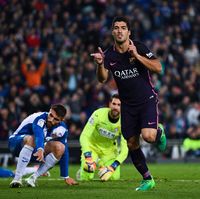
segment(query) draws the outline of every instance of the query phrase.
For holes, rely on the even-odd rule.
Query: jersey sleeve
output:
[[[124,163],[122,162],[127,158],[128,154],[128,151],[127,142],[121,134],[120,141],[120,153],[119,154],[116,158],[116,160],[120,162],[120,163]]]
[[[96,125],[98,121],[98,114],[95,112],[94,112],[89,119],[84,128],[81,134],[80,138],[80,142],[81,148],[83,153],[89,151],[90,151],[90,147],[91,143],[90,142],[90,138],[92,135],[92,134],[96,127]]]
[[[154,56],[153,52],[151,52],[147,46],[141,42],[137,42],[139,41],[133,43],[135,44],[135,45],[139,54],[149,59],[156,59],[155,54]]]
[[[44,135],[43,128],[45,123],[45,119],[41,117],[37,117],[33,122],[32,128],[35,138],[35,142],[36,150],[38,150],[40,148],[44,149]]]
[[[61,126],[61,125],[53,129],[50,135],[46,135],[48,136],[44,139],[48,142],[49,141],[59,141],[63,143],[64,145],[65,143],[65,141],[68,134],[68,130],[65,126]]]

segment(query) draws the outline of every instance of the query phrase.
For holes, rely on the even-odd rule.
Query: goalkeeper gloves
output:
[[[96,164],[93,160],[91,154],[91,152],[85,152],[84,155],[85,158],[84,169],[86,172],[93,173],[94,172],[96,168]]]
[[[109,166],[107,166],[100,168],[100,170],[98,174],[100,178],[102,181],[106,181],[110,179],[110,178],[113,174],[116,169],[120,164],[117,160],[115,161]]]

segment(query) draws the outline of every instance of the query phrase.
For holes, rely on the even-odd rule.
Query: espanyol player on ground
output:
[[[122,133],[127,141],[131,158],[133,163],[142,176],[143,179],[140,185],[135,189],[138,191],[144,191],[155,187],[155,183],[148,169],[145,157],[140,147],[139,139],[141,134],[144,140],[150,143],[156,143],[159,150],[164,151],[166,147],[166,138],[162,124],[158,124],[158,102],[157,95],[153,86],[151,83],[150,71],[158,73],[162,71],[161,63],[153,54],[142,42],[130,39],[131,32],[130,29],[130,23],[127,18],[119,16],[114,18],[112,25],[112,34],[114,41],[114,45],[109,48],[104,52],[99,48],[97,53],[90,54],[92,55],[97,66],[97,77],[100,82],[105,82],[108,78],[108,71],[111,71],[117,85],[121,102],[121,117]]]
[[[120,107],[121,103],[118,94],[114,94],[111,98],[109,103],[109,107],[100,108],[93,112],[82,132],[80,137],[80,141],[82,153],[81,158],[81,167],[77,174],[77,179],[81,181],[86,181],[94,179],[95,170],[98,168],[99,170],[99,176],[102,181],[112,180],[116,180],[120,179],[120,165],[126,158],[128,154],[128,149],[126,140],[123,137],[121,133],[120,112]]]
[[[26,180],[27,185],[35,188],[35,185],[37,178],[46,172],[51,168],[60,160],[60,167],[61,175],[64,179],[66,184],[71,185],[77,184],[77,182],[73,179],[68,176],[68,153],[67,138],[68,130],[66,125],[63,120],[64,120],[67,110],[62,104],[56,104],[52,105],[49,112],[41,112],[35,113],[31,115],[24,119],[13,135],[10,136],[9,141],[9,148],[13,155],[19,157],[14,178],[10,184],[10,188],[17,188],[22,186],[22,178],[23,172],[33,157],[41,163],[37,171]]]

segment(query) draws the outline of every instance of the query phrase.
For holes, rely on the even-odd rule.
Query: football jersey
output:
[[[121,164],[127,156],[128,151],[127,144],[126,140],[123,137],[121,131],[120,118],[116,123],[112,123],[109,119],[108,114],[110,110],[110,108],[102,108],[98,109],[92,114],[84,128],[81,134],[80,139],[81,148],[83,153],[91,150],[92,148],[98,155],[105,154],[113,153],[117,156],[116,160],[118,160]],[[119,150],[118,139],[120,139],[120,152],[119,154]]]
[[[65,123],[64,122],[60,122],[60,123],[48,129],[46,125],[46,121],[48,116],[48,112],[37,112],[39,113],[34,113],[30,115],[22,121],[18,128],[16,130],[10,137],[30,135],[33,135],[35,139],[36,150],[40,148],[44,148],[44,143],[50,141],[58,141],[62,142],[65,146],[65,151],[60,161],[60,166],[61,176],[63,177],[67,177],[68,175],[68,164],[69,158],[67,140],[68,133],[68,129]]]
[[[132,57],[129,52],[121,53],[117,52],[114,45],[105,51],[104,65],[106,69],[110,70],[117,85],[121,101],[126,104],[135,105],[143,103],[157,95],[154,89],[153,85],[151,81],[150,72],[143,64],[136,59]],[[142,43],[138,41],[133,41],[134,45],[135,45],[137,50],[140,55],[145,57],[148,59],[155,59],[155,57],[151,51]]]

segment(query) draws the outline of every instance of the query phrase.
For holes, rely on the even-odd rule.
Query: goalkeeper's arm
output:
[[[116,160],[109,166],[107,166],[100,168],[99,175],[99,176],[102,181],[106,181],[110,179],[110,178],[113,174],[116,169],[120,164],[120,162]]]
[[[84,165],[84,169],[86,172],[93,173],[94,172],[96,168],[96,164],[94,160],[92,158],[92,153],[88,151],[89,152],[85,152],[84,154],[85,160]]]

